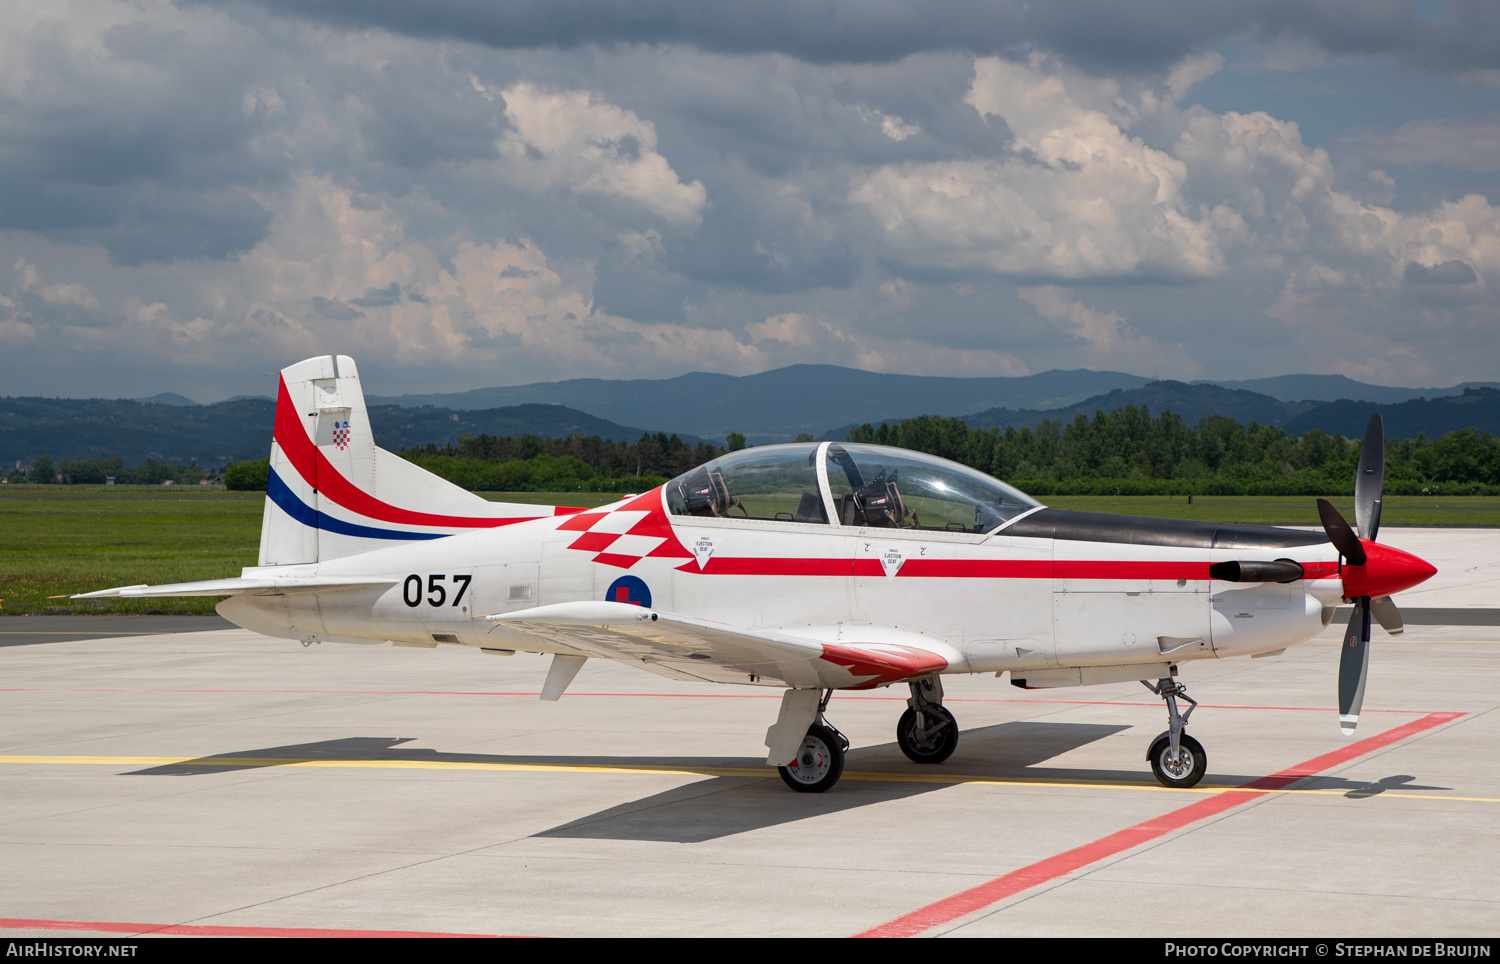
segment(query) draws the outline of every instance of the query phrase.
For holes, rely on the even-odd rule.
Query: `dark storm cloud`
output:
[[[124,265],[227,256],[247,250],[263,237],[271,217],[247,192],[255,186],[279,180],[283,173],[250,147],[256,132],[275,120],[246,96],[256,37],[241,29],[210,43],[145,23],[127,23],[104,30],[102,55],[70,37],[43,29],[25,37],[27,81],[0,94],[0,228],[27,230],[61,241],[102,244],[115,262]]]
[[[765,0],[759,3],[687,0],[433,0],[420,4],[383,0],[258,0],[263,6],[292,16],[356,27],[379,27],[401,34],[462,40],[504,49],[626,44],[685,44],[720,53],[780,52],[815,63],[888,62],[922,51],[952,49],[991,55],[1035,46],[1050,50],[1087,69],[1158,70],[1206,43],[1243,33],[1308,40],[1333,52],[1392,56],[1442,72],[1500,67],[1500,8],[1488,0],[1448,0],[1446,21],[1438,24],[1419,16],[1410,0],[1263,0],[1259,3],[1230,0],[1059,0],[1055,2],[944,0],[865,2],[861,0]]]
[[[41,177],[28,178],[0,172],[0,227],[31,231],[57,241],[102,245],[116,264],[128,265],[198,259],[221,259],[249,250],[265,236],[272,215],[244,191],[232,188],[187,192],[149,181],[114,187],[73,183]]]
[[[321,317],[332,320],[352,320],[362,317],[363,313],[340,300],[321,297],[313,297],[310,301],[313,310]]]
[[[1467,263],[1457,260],[1452,260],[1431,266],[1426,266],[1416,262],[1408,262],[1405,266],[1403,276],[1407,284],[1430,285],[1463,285],[1472,283],[1478,280],[1474,269]]]

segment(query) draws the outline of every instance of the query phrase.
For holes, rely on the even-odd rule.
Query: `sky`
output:
[[[1488,0],[923,0],[634,0],[178,0],[8,0],[0,10],[0,395],[135,397],[173,390],[203,402],[273,390],[268,374],[307,356],[335,352],[355,357],[369,394],[446,391],[577,377],[658,378],[699,370],[744,374],[805,362],[911,374],[989,376],[1089,367],[1173,379],[1239,379],[1311,371],[1418,388],[1500,376],[1500,5]]]

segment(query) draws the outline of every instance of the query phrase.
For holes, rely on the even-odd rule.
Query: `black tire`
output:
[[[806,793],[821,793],[835,785],[841,776],[844,764],[844,751],[842,743],[832,729],[816,723],[808,730],[803,742],[791,764],[778,767],[778,771],[785,784],[795,791]]]
[[[1205,752],[1201,744],[1190,736],[1182,734],[1179,744],[1184,758],[1175,765],[1169,760],[1170,750],[1170,741],[1167,735],[1160,736],[1152,745],[1148,757],[1153,773],[1160,783],[1169,788],[1184,789],[1195,786],[1205,774],[1207,761]]]
[[[897,742],[903,753],[913,762],[925,764],[936,764],[947,760],[957,747],[959,731],[954,715],[941,706],[929,705],[925,712],[940,719],[942,724],[933,732],[933,722],[929,720],[929,731],[926,740],[917,737],[917,713],[909,707],[902,715],[897,725]]]

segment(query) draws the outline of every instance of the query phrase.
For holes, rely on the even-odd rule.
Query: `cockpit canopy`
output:
[[[834,522],[842,526],[898,528],[975,533],[987,533],[1041,504],[1008,485],[963,465],[929,455],[884,446],[824,442],[766,446],[736,451],[674,479],[666,487],[667,506],[673,515],[745,518],[819,524]]]

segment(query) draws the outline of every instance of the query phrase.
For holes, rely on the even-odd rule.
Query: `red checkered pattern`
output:
[[[580,533],[567,548],[593,553],[594,562],[625,569],[631,568],[643,558],[692,558],[692,554],[678,541],[661,506],[660,488],[632,499],[614,510],[605,512],[584,512],[573,516],[559,526],[559,530]]]
[[[341,422],[336,422],[333,432],[333,439],[336,445],[340,450],[344,450],[347,446],[350,439],[350,424],[348,420]]]

